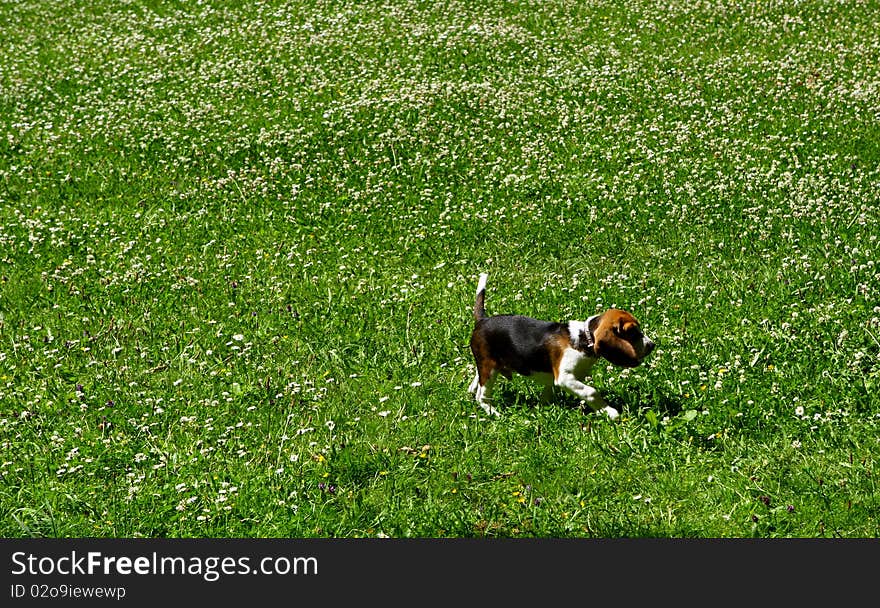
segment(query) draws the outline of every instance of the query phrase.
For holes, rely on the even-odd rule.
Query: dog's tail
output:
[[[474,319],[477,321],[486,318],[485,303],[485,292],[488,275],[487,273],[482,273],[479,277],[478,287],[476,293],[476,298],[473,311]]]

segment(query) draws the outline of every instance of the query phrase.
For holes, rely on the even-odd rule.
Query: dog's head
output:
[[[655,344],[641,330],[639,322],[633,315],[626,311],[617,309],[609,309],[602,314],[592,319],[590,323],[590,329],[593,335],[595,353],[616,365],[623,367],[636,367],[647,357],[654,348]]]

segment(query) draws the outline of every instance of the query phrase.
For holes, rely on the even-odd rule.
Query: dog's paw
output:
[[[606,406],[597,411],[603,412],[612,420],[616,420],[619,416],[619,412],[615,408],[606,405]]]
[[[487,402],[480,402],[480,405],[487,414],[491,416],[500,416],[500,413]]]

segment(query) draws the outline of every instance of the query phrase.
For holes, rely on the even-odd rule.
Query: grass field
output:
[[[427,536],[500,537],[870,537],[880,535],[877,465],[880,436],[880,4],[869,1],[701,2],[417,2],[254,1],[32,2],[0,4],[0,536],[295,537]],[[572,398],[542,406],[539,387],[522,378],[499,382],[495,397],[502,416],[488,420],[466,390],[474,372],[468,345],[478,273],[489,272],[487,309],[559,320],[583,319],[611,305],[630,309],[659,345],[644,366],[625,371],[597,364],[592,382],[623,415],[616,421],[582,411]]]

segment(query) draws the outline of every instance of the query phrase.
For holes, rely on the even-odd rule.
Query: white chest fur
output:
[[[587,356],[583,353],[573,348],[567,348],[563,353],[558,369],[557,378],[557,384],[562,376],[572,376],[582,381],[590,372],[597,359]]]

